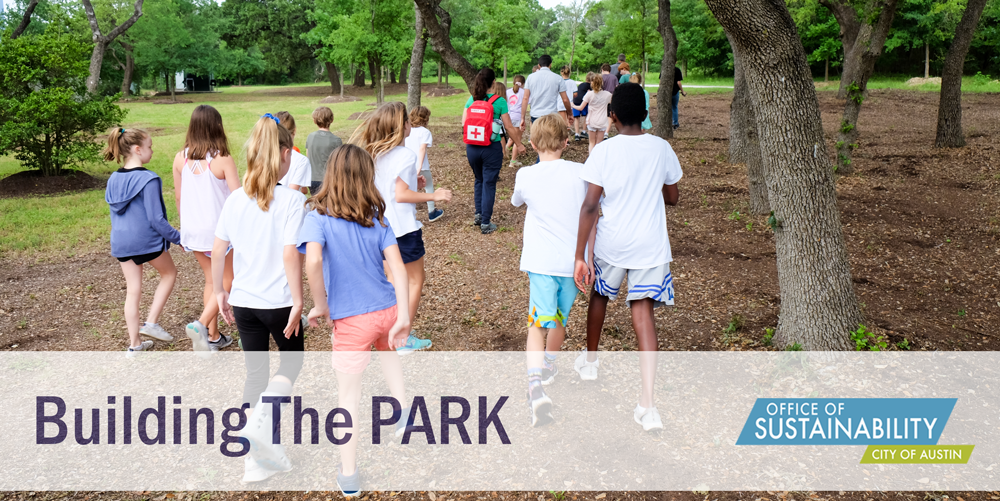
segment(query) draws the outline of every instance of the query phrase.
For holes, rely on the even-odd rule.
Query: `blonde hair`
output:
[[[102,156],[105,161],[115,161],[119,163],[130,155],[130,150],[132,146],[141,146],[149,136],[146,131],[139,129],[127,129],[116,127],[108,130],[107,144],[102,152]]]
[[[532,124],[531,137],[531,141],[533,145],[538,151],[547,152],[556,152],[562,150],[566,147],[566,143],[568,136],[565,119],[559,116],[556,112],[539,118]]]
[[[600,92],[603,88],[603,79],[601,75],[594,74],[590,79],[591,87],[594,93]]]
[[[621,73],[625,71],[631,71],[630,68],[629,64],[626,62],[622,62],[621,64],[620,62],[618,69],[619,73]]]
[[[501,99],[506,99],[507,89],[506,85],[502,82],[500,80],[496,80],[490,91],[495,95],[499,95]]]
[[[428,124],[431,113],[427,107],[418,105],[409,112],[409,121],[413,127],[423,127]]]
[[[642,75],[638,73],[632,73],[629,80],[632,83],[642,84]]]
[[[398,146],[404,144],[405,138],[404,134],[405,126],[408,120],[406,106],[400,102],[387,102],[373,112],[371,116],[355,130],[348,142],[364,148],[376,162],[383,154]]]
[[[312,119],[319,128],[329,128],[334,119],[333,111],[328,107],[317,107],[312,114]]]
[[[310,207],[322,215],[339,218],[356,223],[364,227],[374,227],[373,218],[377,218],[382,227],[388,226],[384,221],[385,203],[374,182],[375,170],[373,159],[364,149],[352,144],[345,144],[332,152],[327,163],[325,176],[320,190],[307,201]]]
[[[281,111],[273,115],[280,121],[280,125],[285,128],[290,132],[294,134],[296,131],[296,123],[294,118],[289,112],[285,111]]]
[[[274,197],[274,189],[280,179],[281,150],[292,150],[293,142],[291,134],[286,128],[279,126],[274,119],[267,116],[260,118],[254,126],[245,145],[245,154],[247,161],[247,168],[242,181],[243,187],[247,196],[252,199],[256,199],[257,205],[262,211],[267,212],[270,204]]]

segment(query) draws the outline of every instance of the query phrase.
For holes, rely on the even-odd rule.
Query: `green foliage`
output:
[[[767,227],[773,231],[776,231],[781,225],[780,221],[777,218],[773,210],[771,210],[767,220]]]
[[[322,0],[314,2],[307,0],[225,0],[222,4],[222,12],[228,24],[226,31],[222,37],[230,48],[249,50],[256,46],[261,52],[270,72],[287,73],[303,62],[312,58],[315,48],[303,35],[311,30],[316,24],[310,18],[310,13],[314,8],[319,9]],[[412,6],[407,10],[402,11],[403,17],[408,11],[412,17]]]
[[[96,160],[101,146],[95,140],[95,136],[123,119],[126,113],[114,103],[118,96],[102,97],[86,93],[84,83],[87,76],[90,48],[67,35],[47,33],[39,36],[22,36],[15,40],[3,39],[0,54],[0,155],[12,153],[23,166],[39,170],[45,175],[60,175],[65,168]]]
[[[846,134],[850,133],[855,127],[855,125],[850,123],[846,120],[843,120],[841,125],[840,132]],[[843,141],[838,141],[838,149],[842,146]]]
[[[655,61],[661,58],[663,47],[657,30],[658,12],[658,3],[654,0],[604,0],[609,5],[605,19],[610,33],[608,43],[614,47],[617,52],[624,53],[634,72],[641,71],[643,61]],[[612,58],[607,58],[608,62],[617,61],[617,54]]]
[[[765,333],[762,339],[762,344],[765,346],[772,346],[773,342],[773,337],[775,333],[775,328],[765,328]]]
[[[795,342],[790,345],[786,346],[785,350],[783,351],[803,351],[803,347],[800,343],[796,342]]]
[[[896,343],[896,347],[901,350],[910,350],[911,346],[908,340],[909,339],[903,338],[905,339],[901,341]]]
[[[678,41],[677,60],[680,67],[684,61],[689,72],[693,70],[703,75],[732,75],[733,63],[731,49],[723,29],[706,5],[704,0],[673,0],[671,4],[671,19]]]
[[[413,5],[402,0],[317,0],[309,17],[316,25],[303,35],[303,39],[320,47],[315,53],[322,59],[340,65],[357,64],[364,65],[371,61],[378,65],[397,65],[409,57],[414,37],[414,16]]]
[[[871,332],[863,325],[859,325],[856,330],[850,332],[850,337],[851,341],[855,342],[856,347],[856,351],[883,351],[889,346],[884,336],[878,336]]]
[[[820,4],[818,0],[788,0],[787,5],[797,27],[810,64],[825,63],[828,59],[832,67],[840,66],[843,49],[839,33],[839,25],[831,12]]]
[[[734,334],[743,328],[744,324],[744,319],[742,315],[736,314],[731,319],[728,324],[723,330],[723,334]]]
[[[733,210],[727,217],[729,220],[739,222],[742,216],[740,212]]]
[[[532,61],[530,52],[535,47],[539,37],[531,23],[532,13],[526,0],[495,0],[482,3],[480,21],[473,26],[469,44],[474,65],[478,67],[485,66],[502,71],[503,57],[507,59],[508,68],[523,67]]]
[[[225,58],[232,56],[221,48],[218,32],[223,30],[226,24],[220,7],[210,0],[158,0],[144,5],[143,15],[128,32],[129,38],[134,41],[136,67],[140,74],[171,75],[179,71],[207,75],[211,72],[220,72],[226,65]]]

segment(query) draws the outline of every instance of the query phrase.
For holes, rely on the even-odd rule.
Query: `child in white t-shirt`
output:
[[[412,132],[405,105],[399,102],[390,102],[382,105],[356,130],[349,142],[363,147],[375,161],[375,184],[386,204],[386,216],[395,235],[401,256],[406,269],[409,289],[409,313],[412,326],[419,303],[425,277],[424,266],[425,247],[422,237],[422,225],[416,218],[416,204],[431,201],[440,202],[451,201],[451,190],[438,188],[434,193],[420,193],[421,184],[417,172],[418,167],[416,154],[404,146],[405,138]],[[431,340],[418,338],[411,332],[405,344],[397,350],[401,355],[431,347]],[[395,283],[390,268],[385,268],[389,281]]]
[[[404,143],[406,147],[416,153],[419,176],[423,177],[425,194],[433,194],[435,190],[429,162],[428,148],[432,146],[432,134],[426,127],[430,117],[430,110],[423,106],[416,106],[409,114],[411,129],[410,133],[405,139]],[[435,208],[434,200],[427,201],[428,218],[429,222],[434,222],[443,216],[443,210]]]
[[[244,483],[262,481],[278,472],[291,470],[291,465],[281,444],[273,442],[271,397],[288,397],[302,366],[304,350],[302,268],[298,250],[298,234],[304,215],[305,196],[276,182],[286,174],[291,162],[292,136],[271,114],[267,114],[255,124],[246,148],[247,169],[243,185],[227,198],[218,221],[212,253],[213,286],[219,307],[225,321],[237,326],[247,371],[242,401],[252,409],[240,436],[249,440],[250,450],[245,459]],[[232,245],[234,278],[231,293],[224,290],[223,279],[227,249]],[[280,352],[280,365],[274,376],[270,378],[269,347],[272,338]]]
[[[618,85],[611,104],[611,120],[619,131],[618,135],[594,148],[579,176],[590,185],[581,210],[575,260],[574,277],[578,287],[585,292],[592,287],[588,311],[587,350],[576,359],[575,368],[584,380],[597,379],[597,351],[608,301],[617,297],[623,280],[628,275],[627,303],[630,307],[640,352],[641,396],[633,417],[645,430],[662,429],[662,422],[654,405],[655,353],[658,349],[653,310],[657,306],[672,305],[674,301],[673,284],[669,264],[672,260],[665,216],[665,205],[676,205],[678,200],[677,182],[683,177],[677,157],[669,144],[659,137],[641,132],[641,124],[646,115],[643,88],[634,82]],[[589,265],[584,257],[589,234],[587,230],[598,218],[599,210],[601,215],[597,230],[593,262]]]
[[[574,109],[581,111],[589,106],[586,122],[589,139],[588,154],[602,141],[609,126],[608,107],[613,94],[603,89],[603,80],[600,75],[594,75],[590,80],[591,89],[585,94],[580,105],[571,105]]]
[[[523,249],[521,256],[520,269],[528,273],[530,286],[528,334],[527,339],[528,395],[532,425],[537,426],[550,422],[552,402],[542,389],[542,385],[550,384],[556,375],[555,352],[559,351],[565,336],[565,327],[577,293],[572,276],[573,272],[572,258],[580,212],[587,190],[587,184],[578,176],[584,165],[559,159],[568,142],[568,133],[561,115],[553,113],[537,119],[532,126],[531,146],[539,153],[540,163],[518,170],[511,201],[514,206],[528,205],[524,226]]]
[[[282,185],[307,195],[312,179],[312,169],[308,157],[300,152],[298,148],[293,146],[291,153],[291,163],[289,168],[287,174],[283,176],[279,182]],[[293,141],[296,133],[296,125],[294,117],[288,111],[282,111],[275,114],[279,121],[280,125],[287,129],[292,135]]]

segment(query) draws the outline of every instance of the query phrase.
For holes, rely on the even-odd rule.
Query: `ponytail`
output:
[[[107,144],[102,152],[102,158],[106,161],[115,161],[119,163],[130,155],[130,150],[132,146],[141,146],[144,141],[149,137],[145,131],[138,129],[127,129],[116,127],[109,130],[107,140]]]
[[[489,68],[482,68],[477,74],[474,81],[472,94],[475,101],[486,100],[486,96],[495,80],[495,74],[493,70]]]
[[[513,80],[513,87],[512,89],[514,94],[517,94],[524,85],[525,81],[525,77],[521,75],[516,75]]]
[[[259,119],[253,128],[245,146],[247,162],[247,170],[242,181],[245,192],[249,198],[256,199],[258,207],[264,212],[268,211],[270,202],[274,197],[274,190],[279,180],[281,157],[282,150],[290,150],[294,146],[291,134],[288,130],[278,124],[276,119],[267,114]]]

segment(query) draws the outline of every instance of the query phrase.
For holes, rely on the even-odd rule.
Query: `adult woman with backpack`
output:
[[[495,72],[489,68],[484,68],[476,75],[471,95],[466,104],[462,119],[463,129],[463,139],[466,144],[468,160],[475,177],[474,191],[475,209],[474,224],[479,226],[482,234],[493,233],[498,228],[491,220],[495,200],[496,184],[503,162],[504,154],[500,143],[502,127],[509,131],[513,128],[508,112],[508,104],[504,96],[488,93],[495,81]]]

